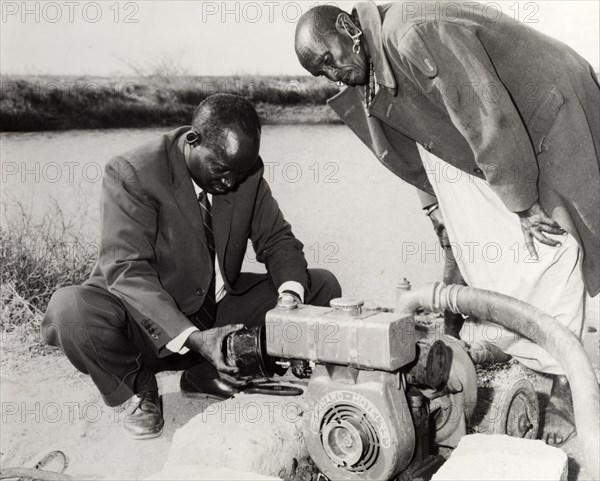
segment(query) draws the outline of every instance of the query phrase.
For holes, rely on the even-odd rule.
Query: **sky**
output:
[[[1,5],[0,34],[0,70],[6,74],[99,75],[104,76],[150,73],[167,69],[179,74],[212,75],[254,74],[275,75],[299,75],[305,73],[298,63],[293,48],[295,23],[301,14],[315,5],[316,1],[201,1],[197,0],[145,1],[3,1]],[[599,0],[501,1],[481,3],[493,5],[502,12],[566,43],[588,60],[596,70],[600,70],[600,4]],[[334,2],[343,9],[350,10],[354,2]]]

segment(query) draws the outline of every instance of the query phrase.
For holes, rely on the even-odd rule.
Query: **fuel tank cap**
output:
[[[337,298],[330,301],[330,305],[334,310],[334,314],[342,316],[356,316],[362,314],[362,308],[364,304],[364,300],[356,298]]]

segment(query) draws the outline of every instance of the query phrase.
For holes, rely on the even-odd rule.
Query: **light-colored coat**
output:
[[[415,142],[466,173],[485,179],[510,211],[519,212],[528,209],[538,198],[546,211],[577,237],[584,250],[583,271],[587,289],[593,296],[600,291],[600,179],[599,166],[600,144],[600,89],[596,75],[590,65],[569,47],[488,7],[452,2],[453,9],[443,8],[440,2],[398,2],[379,6],[365,1],[354,7],[364,34],[362,38],[373,61],[379,90],[366,114],[362,88],[348,88],[329,101],[329,105],[390,170],[428,195],[433,192],[420,158]]]

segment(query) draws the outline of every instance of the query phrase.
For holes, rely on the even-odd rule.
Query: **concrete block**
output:
[[[250,394],[242,394],[226,401],[202,406],[198,408],[203,410],[175,433],[165,469],[188,465],[222,467],[269,476],[280,477],[289,476],[293,471],[296,464],[308,456],[302,433],[303,425],[303,416],[307,409],[305,396],[273,396]]]
[[[433,477],[431,481],[484,481],[488,480],[499,481],[519,480],[526,481],[567,481],[567,455],[560,449],[548,446],[540,440],[521,439],[502,435],[475,434],[464,436],[448,460]]]

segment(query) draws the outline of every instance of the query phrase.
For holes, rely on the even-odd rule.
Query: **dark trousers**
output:
[[[137,392],[156,387],[155,373],[168,370],[183,370],[202,363],[208,371],[215,369],[198,354],[191,352],[184,355],[174,354],[159,358],[153,346],[116,296],[101,288],[83,285],[61,288],[52,296],[42,323],[42,334],[48,344],[60,347],[73,365],[80,371],[90,375],[107,405],[116,406],[126,401]],[[267,274],[242,273],[239,280],[246,285],[257,284],[242,295],[226,295],[218,304],[215,328],[231,324],[242,324],[251,327],[263,324],[266,312],[275,307],[278,295]],[[304,303],[328,307],[330,299],[341,296],[341,288],[335,276],[328,271],[320,269],[310,269],[311,288]]]

